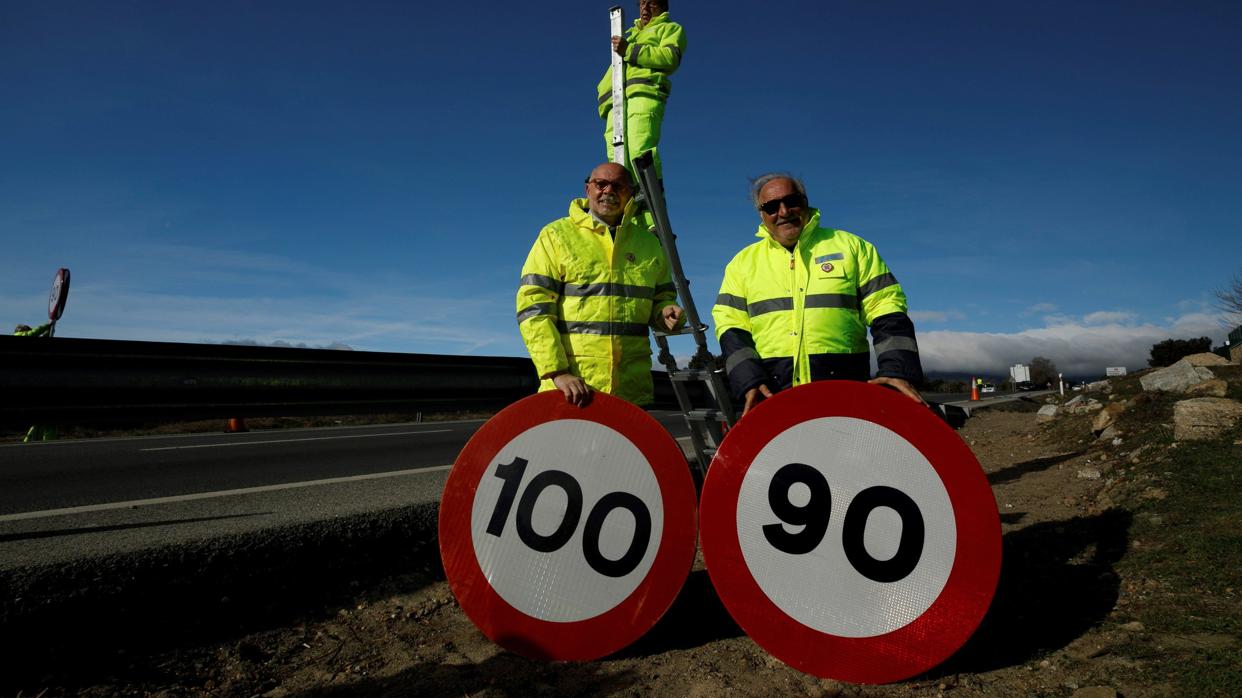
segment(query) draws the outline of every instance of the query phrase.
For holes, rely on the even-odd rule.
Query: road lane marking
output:
[[[66,508],[0,515],[0,522],[16,521],[20,520],[130,508],[248,494],[268,492],[330,484],[362,481],[449,470],[454,466],[445,465],[386,472],[253,487],[119,502],[115,502]]]
[[[215,444],[202,444],[198,445],[143,448],[138,450],[144,452],[226,447],[237,446],[273,444],[330,440],[351,439],[405,435],[412,435],[438,433],[444,433],[454,431],[449,429],[440,429],[438,430],[431,430],[374,434],[350,435],[259,441],[243,441]]]

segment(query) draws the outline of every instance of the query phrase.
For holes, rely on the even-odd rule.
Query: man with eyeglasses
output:
[[[686,45],[684,29],[668,18],[668,0],[639,0],[639,15],[625,37],[611,36],[612,50],[621,56],[626,65],[626,167],[633,171],[631,160],[647,151],[652,150],[657,174],[661,176],[662,169],[657,146],[659,142],[665,106],[671,87],[669,76],[679,67]],[[612,157],[613,120],[610,116],[612,105],[612,70],[610,66],[597,86],[598,110],[605,123],[606,156]]]
[[[906,295],[872,244],[850,233],[820,226],[820,211],[810,206],[802,182],[786,173],[771,173],[755,179],[751,191],[761,222],[756,236],[761,239],[740,251],[727,266],[713,314],[729,380],[737,399],[744,402],[743,416],[761,400],[782,389],[816,380],[835,379],[856,380],[890,386],[919,402],[925,402],[915,387],[923,379],[913,323],[908,316]],[[870,377],[870,349],[865,335],[869,326],[879,365],[875,379]]]
[[[568,215],[542,228],[524,264],[516,300],[517,318],[523,340],[542,380],[540,390],[560,390],[571,405],[586,406],[593,390],[604,391],[640,405],[652,402],[651,355],[648,327],[671,332],[685,321],[678,305],[670,268],[659,241],[636,216],[632,179],[625,167],[611,162],[598,165],[586,179],[585,197],[571,201]]]

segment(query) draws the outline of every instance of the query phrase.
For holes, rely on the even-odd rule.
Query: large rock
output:
[[[1145,375],[1140,378],[1140,383],[1145,391],[1183,392],[1190,387],[1215,378],[1214,374],[1207,368],[1195,366],[1183,359],[1168,367]]]
[[[1036,421],[1041,423],[1051,421],[1055,419],[1059,408],[1055,405],[1044,405],[1037,411]]]
[[[1225,380],[1219,379],[1212,379],[1192,386],[1185,391],[1186,395],[1197,397],[1225,397],[1228,391],[1228,384]]]
[[[1097,435],[1101,434],[1106,428],[1113,424],[1116,420],[1126,409],[1125,405],[1121,403],[1111,403],[1103,408],[1096,416],[1092,425],[1092,432]]]
[[[1084,387],[1086,392],[1098,392],[1102,391],[1108,393],[1112,393],[1112,386],[1110,381],[1106,380],[1100,380],[1088,384]]]
[[[1214,353],[1209,352],[1205,352],[1184,357],[1182,360],[1187,362],[1194,366],[1210,366],[1225,365],[1229,363],[1228,360]]]
[[[1197,440],[1206,440],[1216,438],[1223,432],[1236,426],[1242,419],[1242,403],[1232,400],[1214,397],[1204,397],[1178,401],[1174,406],[1174,441]]]
[[[1238,343],[1230,347],[1231,362],[1235,364],[1242,364],[1242,343]]]
[[[1073,414],[1084,414],[1100,410],[1103,406],[1101,402],[1093,398],[1089,398],[1086,402],[1068,403],[1063,407],[1067,412]]]

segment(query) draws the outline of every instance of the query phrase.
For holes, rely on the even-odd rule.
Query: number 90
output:
[[[917,566],[923,551],[925,535],[924,520],[916,503],[905,493],[889,486],[874,486],[860,491],[847,506],[843,523],[842,544],[845,555],[856,571],[871,580],[883,583],[896,582],[908,576]],[[778,550],[793,555],[808,554],[818,547],[826,535],[832,508],[832,494],[827,478],[818,470],[803,463],[790,463],[780,468],[773,476],[768,489],[768,501],[773,513],[783,522],[764,525],[762,529],[767,541]],[[865,548],[864,537],[867,521],[872,511],[883,506],[892,509],[902,519],[901,534],[896,554],[886,560],[875,559]],[[810,495],[804,504],[795,504],[790,498],[792,486],[802,484],[808,488]],[[787,530],[785,525],[802,528],[794,531]]]

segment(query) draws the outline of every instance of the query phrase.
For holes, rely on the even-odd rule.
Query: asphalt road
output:
[[[103,505],[116,505],[190,496],[200,497],[249,490],[315,484],[398,472],[446,469],[484,420],[350,427],[284,430],[240,433],[102,439],[0,445],[0,520]],[[668,411],[651,412],[675,437],[688,434],[680,413]]]

